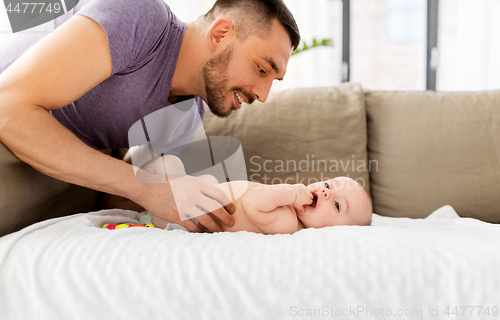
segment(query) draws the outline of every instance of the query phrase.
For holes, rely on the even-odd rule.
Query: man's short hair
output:
[[[239,38],[243,40],[250,34],[255,34],[262,37],[265,37],[272,24],[274,18],[277,18],[279,22],[283,25],[289,36],[292,44],[293,50],[297,49],[300,43],[300,35],[298,27],[292,14],[282,0],[217,0],[211,10],[204,16],[210,21],[214,21],[220,12],[224,12],[233,11],[237,19],[235,26],[236,33]]]

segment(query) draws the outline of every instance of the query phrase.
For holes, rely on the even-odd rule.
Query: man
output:
[[[191,220],[180,221],[179,212],[191,213],[202,226],[212,232],[221,229],[208,214],[198,215],[203,208],[214,208],[216,203],[231,203],[221,190],[189,176],[162,184],[143,183],[136,178],[131,165],[105,155],[97,150],[128,147],[127,134],[130,126],[152,112],[171,104],[196,96],[204,100],[214,114],[224,117],[240,107],[242,102],[249,104],[255,100],[266,101],[273,80],[283,78],[291,52],[299,45],[300,35],[292,15],[281,0],[218,0],[207,14],[186,25],[178,20],[161,0],[84,0],[75,5],[74,11],[54,20],[55,32],[45,35],[27,50],[27,45],[21,45],[12,49],[11,56],[0,62],[0,141],[16,156],[39,171],[60,180],[130,199],[160,218],[183,225],[190,231],[202,231],[201,227]],[[232,227],[234,206],[230,204],[211,212],[225,224]],[[174,127],[176,132],[188,136],[193,134],[189,119],[166,124]],[[199,113],[203,113],[201,100],[197,98]],[[171,191],[174,187],[177,192],[175,202]]]

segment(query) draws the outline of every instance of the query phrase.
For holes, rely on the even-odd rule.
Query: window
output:
[[[391,90],[425,90],[426,83],[426,0],[350,0],[350,7],[351,32],[350,39],[350,81],[361,83],[365,89]]]
[[[333,47],[318,47],[300,53],[291,57],[287,69],[287,73],[283,82],[274,82],[272,90],[282,90],[301,87],[309,87],[332,86],[337,85],[341,83],[342,29],[342,0],[314,0],[310,1],[298,0],[283,0],[294,16],[300,31],[302,40],[311,45],[314,38],[319,40],[324,39],[333,39]]]
[[[425,26],[421,25],[425,22],[425,14],[426,5],[425,1],[419,0],[407,0],[403,1],[399,0],[386,0],[387,12],[386,31],[388,43],[418,43],[423,41],[425,37]]]
[[[485,90],[500,89],[500,45],[498,39],[500,32],[500,1],[494,0],[440,0],[438,37],[439,61],[437,72],[437,89],[446,91],[465,90]]]

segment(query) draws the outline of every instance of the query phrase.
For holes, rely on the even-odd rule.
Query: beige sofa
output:
[[[481,92],[416,92],[364,91],[360,84],[346,83],[336,87],[292,90],[273,93],[265,103],[244,107],[226,119],[219,119],[208,112],[203,122],[208,136],[228,135],[239,139],[242,145],[250,180],[269,183],[306,183],[342,175],[347,175],[363,183],[373,196],[374,212],[383,216],[422,218],[444,205],[452,205],[459,215],[496,223],[500,223],[500,90]]]
[[[0,236],[13,232],[36,222],[65,215],[91,211],[94,207],[98,195],[96,191],[69,184],[44,175],[18,159],[0,143]]]
[[[292,90],[272,93],[267,102],[244,107],[226,119],[219,119],[207,111],[204,121],[205,130],[208,136],[231,136],[240,140],[245,158],[249,180],[267,183],[309,183],[346,174],[362,183],[372,195],[375,213],[385,216],[423,218],[439,207],[448,204],[453,206],[459,215],[496,223],[500,223],[500,91],[472,92],[406,92],[364,91],[360,84],[346,83],[336,87]],[[18,160],[0,144],[0,162],[9,164],[0,168],[0,235],[17,230],[36,221],[62,215],[91,210],[97,197],[96,192],[64,183],[42,175]]]

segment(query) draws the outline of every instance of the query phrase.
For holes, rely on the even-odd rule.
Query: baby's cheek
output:
[[[322,228],[336,225],[333,219],[325,217],[326,216],[321,216],[320,218],[319,216],[316,222],[317,225]]]

